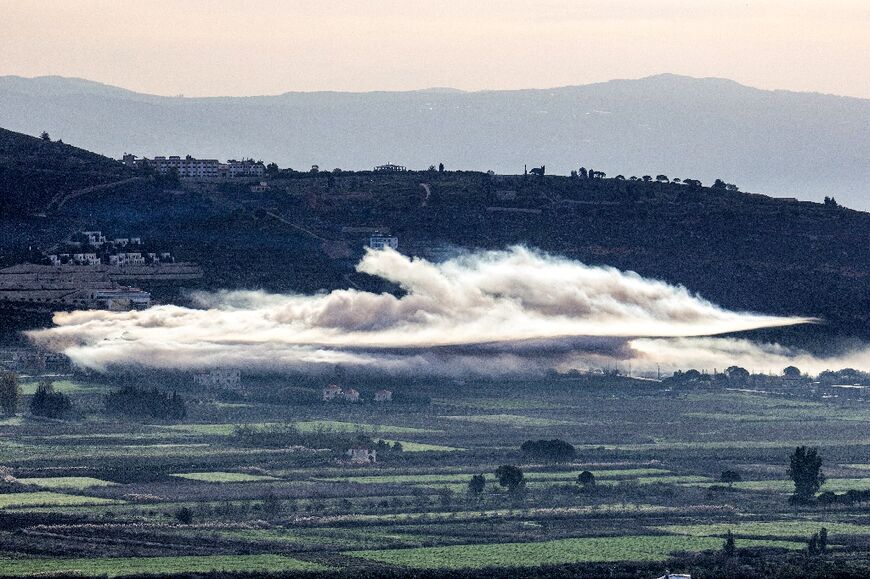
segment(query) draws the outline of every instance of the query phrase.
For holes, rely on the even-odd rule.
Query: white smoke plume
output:
[[[595,267],[515,246],[507,250],[470,253],[439,263],[407,257],[392,250],[368,251],[356,270],[392,281],[404,290],[400,297],[348,289],[310,295],[280,295],[254,291],[221,292],[195,295],[198,309],[166,305],[130,312],[86,311],[55,313],[55,327],[28,334],[36,343],[67,355],[80,366],[102,371],[114,365],[137,365],[159,368],[192,369],[214,367],[250,367],[268,369],[314,369],[336,365],[363,366],[392,371],[418,371],[443,374],[521,372],[574,364],[600,364],[610,360],[634,360],[649,365],[680,360],[680,366],[712,367],[716,356],[733,356],[738,363],[756,354],[783,360],[795,354],[747,343],[738,348],[733,340],[698,338],[745,330],[813,322],[809,318],[781,317],[727,311],[679,287],[611,268]]]

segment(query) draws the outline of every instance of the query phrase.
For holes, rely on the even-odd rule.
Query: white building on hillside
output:
[[[372,449],[362,448],[352,448],[347,451],[346,454],[352,464],[373,464],[377,462],[377,451]]]
[[[376,234],[369,237],[367,245],[373,249],[380,250],[388,247],[397,251],[399,242],[397,237]]]
[[[238,387],[240,383],[240,371],[237,369],[213,369],[208,371],[195,374],[193,378],[194,384],[208,388],[230,389]]]

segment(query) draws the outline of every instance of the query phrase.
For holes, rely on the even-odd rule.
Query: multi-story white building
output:
[[[125,253],[120,253],[109,256],[109,265],[118,266],[141,265],[145,265],[146,261],[145,257],[140,252],[129,252]]]
[[[213,179],[220,178],[220,162],[216,159],[196,159],[189,155],[183,158],[176,156],[165,157],[161,156],[156,157],[150,162],[159,174],[167,174],[173,170],[177,171],[180,178],[189,179],[194,178]]]
[[[394,236],[389,236],[376,234],[369,237],[367,246],[377,250],[383,249],[388,247],[395,250],[398,248],[398,238]]]
[[[157,156],[152,159],[144,158],[138,158],[134,155],[125,153],[122,158],[123,164],[136,168],[148,165],[154,168],[157,173],[164,175],[173,170],[177,171],[180,178],[185,179],[208,179],[248,177],[262,177],[266,172],[264,164],[260,161],[254,161],[249,159],[237,160],[233,159],[223,163],[215,159],[198,159],[188,155],[184,157],[176,156]]]
[[[245,177],[262,177],[265,173],[265,165],[261,162],[256,162],[252,160],[246,160],[238,161],[233,159],[227,161],[226,165],[227,169],[227,174],[230,178]]]
[[[106,237],[99,231],[85,231],[81,233],[87,238],[89,244],[96,247],[99,247],[107,241]]]

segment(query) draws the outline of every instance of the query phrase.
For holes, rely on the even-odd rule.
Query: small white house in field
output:
[[[342,395],[344,399],[349,402],[358,402],[360,398],[360,395],[358,391],[352,388],[347,389],[343,390]]]
[[[375,450],[364,448],[351,448],[346,453],[350,462],[353,464],[373,464],[377,462],[377,451]]]
[[[342,392],[343,392],[341,387],[335,384],[330,384],[323,389],[323,400],[325,401],[332,400],[336,398],[341,396]]]
[[[382,389],[375,392],[374,399],[375,402],[387,402],[392,400],[392,393],[390,390]]]
[[[214,369],[207,371],[198,373],[194,375],[193,380],[194,384],[208,388],[232,389],[240,386],[240,371],[237,369]]]
[[[324,401],[341,400],[349,402],[358,402],[360,399],[360,395],[358,391],[352,388],[343,388],[335,384],[330,384],[322,390],[322,398]]]

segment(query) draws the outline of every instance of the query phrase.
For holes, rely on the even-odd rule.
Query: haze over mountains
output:
[[[726,80],[661,75],[653,77],[543,90],[465,92],[442,89],[407,92],[340,93],[333,92],[297,93],[257,97],[185,98],[146,95],[80,79],[0,77],[0,126],[34,135],[45,129],[54,137],[115,158],[126,152],[142,155],[174,154],[226,158],[252,157],[305,171],[314,163],[323,168],[361,169],[389,161],[420,169],[443,161],[449,169],[493,170],[499,173],[521,173],[524,166],[546,164],[548,173],[566,173],[582,165],[614,175],[666,174],[671,177],[696,178],[708,183],[719,177],[749,191],[814,200],[833,195],[842,205],[870,210],[870,100],[806,93],[758,90]]]

